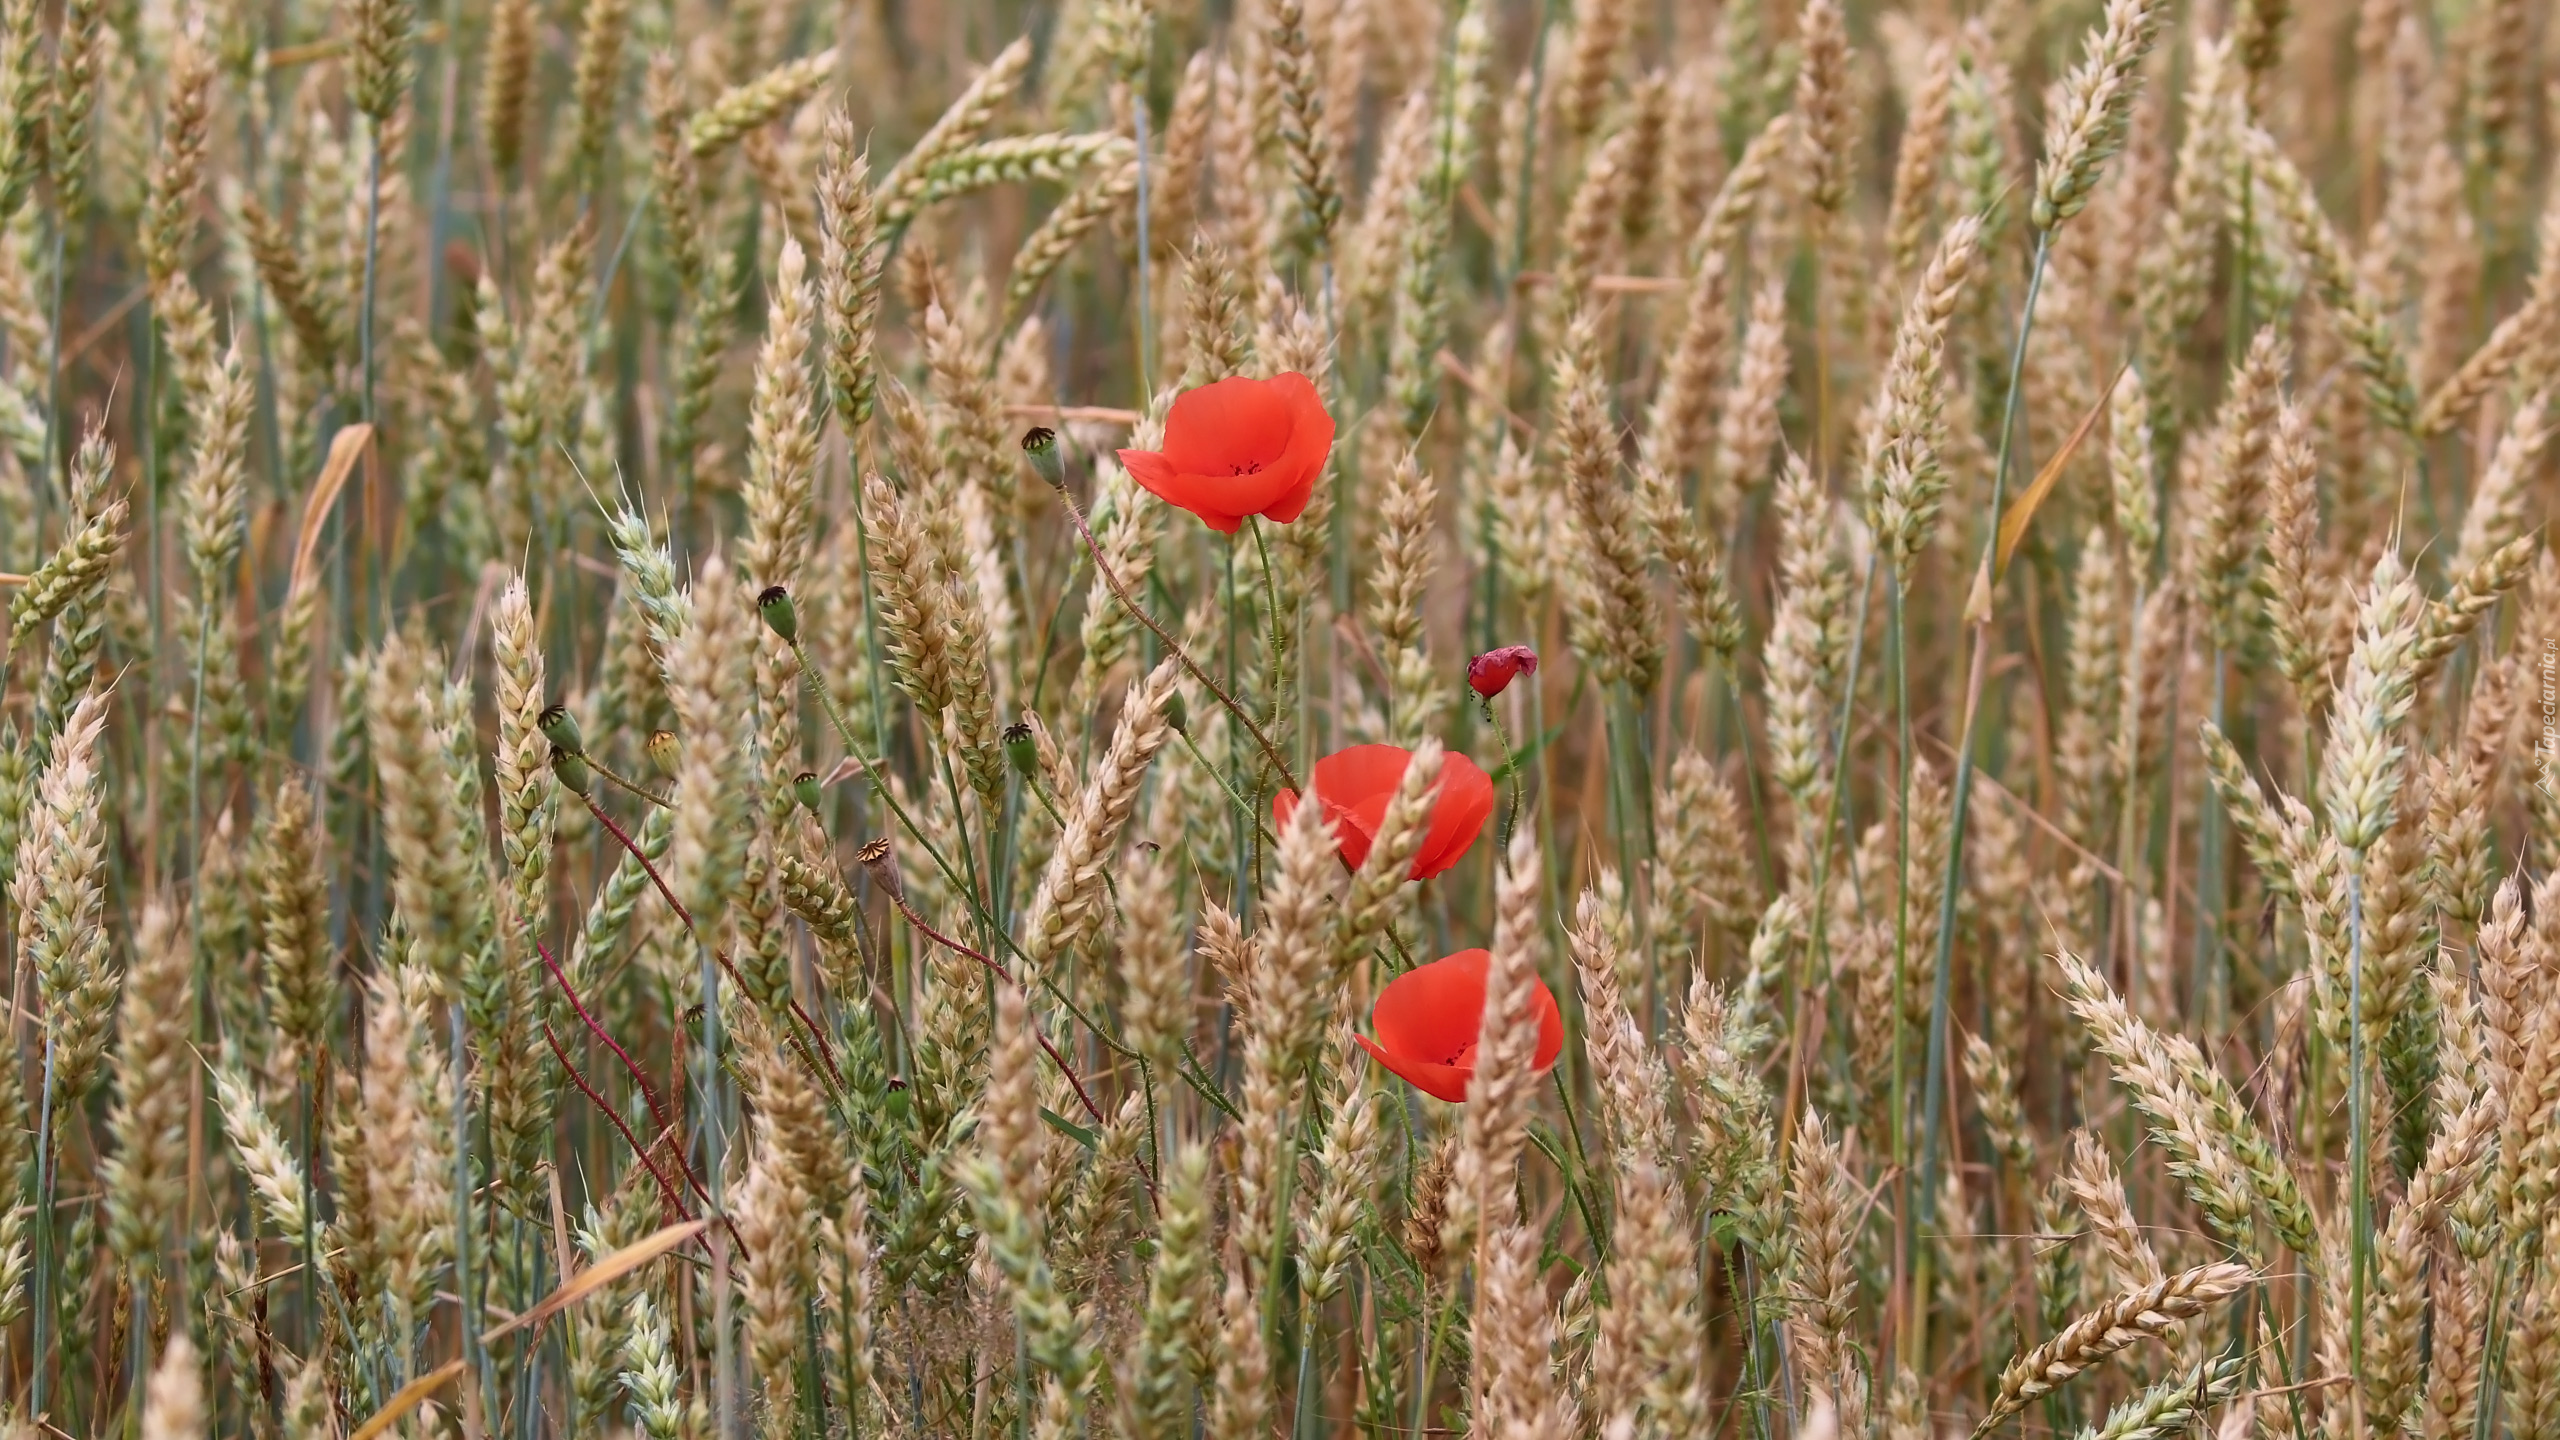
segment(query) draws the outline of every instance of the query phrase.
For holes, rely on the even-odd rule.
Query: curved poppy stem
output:
[[[1288,638],[1284,629],[1278,577],[1262,528],[1262,516],[1246,517],[1254,541],[1262,573],[1265,612],[1266,652],[1271,691],[1267,697],[1274,725],[1279,723],[1285,698],[1281,692],[1281,681],[1286,672]]]
[[[556,1058],[576,1086],[607,1119],[631,1147],[636,1157],[661,1187],[662,1193],[678,1214],[690,1217],[689,1208],[683,1204],[681,1195],[652,1159],[615,1108],[593,1086],[568,1056],[549,1023],[544,1021],[543,1032]],[[743,1254],[748,1252],[731,1221],[725,1214],[716,1217]]]
[[[883,886],[894,906],[910,925],[934,942],[978,962],[997,976],[1028,994],[1028,989],[1004,966],[993,958],[938,930],[917,913],[897,887]],[[1033,1024],[1033,1032],[1041,1047],[1071,1086],[1088,1115],[1098,1123],[1108,1123],[1086,1090],[1079,1076],[1050,1039]]]
[[[1507,729],[1496,713],[1492,697],[1480,697],[1483,715],[1495,734],[1503,756],[1502,765],[1510,784],[1504,820],[1498,835],[1497,855],[1507,854],[1511,837],[1515,833],[1518,817],[1523,801],[1523,787],[1516,758],[1507,734]]]
[[[724,973],[750,998],[755,994],[726,953],[710,945],[701,934],[693,917],[639,846],[591,795],[580,795],[589,810],[639,864],[667,904],[675,912],[695,941],[714,959]],[[820,1053],[826,1058],[823,1069],[796,1032],[784,1029],[812,1073],[822,1075],[840,1086],[842,1081],[822,1032],[795,998],[787,995],[783,999],[791,1014],[816,1038]]]
[[[545,945],[536,940],[535,948],[580,1020],[591,1034],[612,1052],[638,1087],[654,1122],[662,1133],[672,1131],[673,1124],[655,1088],[627,1051],[600,1023],[586,1007],[561,967]],[[705,1193],[699,1181],[692,1175],[688,1165],[685,1169],[688,1186],[698,1195]]]
[[[1172,634],[1138,603],[1106,561],[1080,507],[1062,484],[1053,485],[1098,571],[1119,603],[1137,621],[1151,631],[1190,676],[1210,692],[1252,735],[1265,759],[1291,789],[1301,788],[1281,751],[1251,714],[1194,660]]]
[[[671,810],[675,808],[673,800],[658,794],[619,774],[584,750],[575,753],[596,773],[618,788],[657,807]]]
[[[691,1218],[690,1208],[685,1204],[683,1196],[654,1161],[613,1105],[605,1099],[569,1057],[548,1020],[543,1022],[543,1032],[555,1058],[574,1084],[609,1121],[630,1147],[638,1160],[660,1187],[664,1203],[675,1214]]]
[[[1265,845],[1275,847],[1278,839],[1262,821],[1259,813],[1233,786],[1227,775],[1208,759],[1185,729],[1177,729],[1176,733],[1193,759],[1217,784],[1221,792],[1236,809],[1246,822],[1254,827]]]

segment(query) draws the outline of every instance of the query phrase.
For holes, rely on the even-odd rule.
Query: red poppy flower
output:
[[[1310,786],[1321,801],[1345,862],[1356,868],[1364,862],[1412,755],[1398,746],[1374,744],[1351,747],[1320,759],[1313,768]],[[1472,845],[1492,812],[1495,790],[1485,771],[1461,754],[1445,755],[1428,831],[1416,855],[1409,878],[1426,880],[1451,868]],[[1283,788],[1273,796],[1275,824],[1284,828],[1298,805],[1298,791]]]
[[[1491,953],[1480,948],[1461,951],[1413,969],[1389,982],[1377,998],[1372,1017],[1376,1038],[1353,1036],[1384,1067],[1428,1094],[1453,1103],[1465,1100],[1474,1072]],[[1532,1006],[1540,1027],[1533,1068],[1543,1073],[1557,1063],[1565,1033],[1556,999],[1545,984],[1532,978],[1535,989]]]
[[[1503,692],[1515,677],[1524,674],[1534,674],[1538,667],[1538,656],[1530,646],[1513,645],[1496,648],[1470,659],[1467,671],[1469,684],[1476,693],[1489,700]]]
[[[1287,371],[1268,380],[1234,377],[1184,392],[1170,407],[1162,451],[1120,450],[1117,457],[1137,483],[1169,503],[1193,513],[1215,531],[1232,534],[1246,516],[1261,515],[1280,523],[1292,522],[1303,511],[1328,457],[1336,427],[1311,382],[1302,374]]]

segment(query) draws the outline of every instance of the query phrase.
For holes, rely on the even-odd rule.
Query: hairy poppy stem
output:
[[[967,882],[917,824],[891,787],[880,778],[879,766],[861,758],[864,748],[857,742],[834,697],[822,670],[815,665],[798,638],[786,640],[799,664],[803,684],[817,699],[849,755],[857,761],[875,796],[881,800],[899,825],[924,851],[952,889],[966,900],[976,918],[992,932],[1004,935],[991,910],[981,900],[974,886]]]
[[[1508,777],[1509,791],[1503,823],[1498,833],[1496,855],[1507,854],[1523,800],[1523,788],[1518,764],[1505,727],[1495,711],[1492,697],[1480,697],[1484,717],[1495,734],[1503,756],[1502,767]]]
[[[595,758],[591,753],[580,750],[577,755],[596,773],[618,788],[657,807],[672,810],[675,806],[672,800],[656,793],[621,775]]]
[[[666,1176],[611,1103],[603,1097],[567,1054],[548,1020],[543,1022],[543,1034],[556,1059],[574,1084],[609,1121],[630,1147],[635,1156],[660,1187],[663,1201],[673,1213],[691,1219],[690,1207],[684,1202],[683,1194]]]
[[[604,1028],[583,1003],[562,968],[545,945],[537,940],[535,948],[579,1018],[589,1032],[612,1052],[638,1087],[654,1122],[662,1133],[672,1131],[673,1124],[655,1088],[624,1047]],[[704,1194],[703,1187],[678,1155],[679,1165],[684,1168],[689,1187],[698,1195]]]
[[[701,938],[690,911],[675,895],[654,864],[631,838],[591,796],[584,796],[586,807],[640,865],[662,897],[697,940]]]
[[[1209,761],[1185,728],[1176,730],[1190,756],[1218,785],[1221,792],[1246,820],[1257,829],[1264,844],[1277,847],[1277,838],[1262,821],[1260,814],[1235,789],[1225,773]]]
[[[636,1157],[661,1188],[664,1197],[676,1213],[691,1218],[690,1208],[683,1204],[682,1197],[629,1128],[617,1109],[598,1092],[569,1057],[549,1022],[544,1021],[543,1031],[553,1053],[574,1084],[606,1118],[631,1147]],[[725,1214],[715,1216],[742,1253],[748,1253],[732,1221]]]
[[[1028,989],[1000,962],[935,928],[920,915],[905,898],[900,887],[885,884],[883,888],[900,914],[918,931],[932,941],[976,961],[997,976],[1028,994]],[[1098,1123],[1107,1123],[1074,1069],[1045,1034],[1040,1032],[1035,1024],[1033,1028],[1036,1039],[1073,1089],[1084,1109]]]
[[[1079,505],[1061,483],[1054,487],[1099,573],[1117,600],[1130,615],[1154,634],[1193,679],[1207,689],[1251,734],[1268,762],[1290,789],[1301,788],[1281,751],[1251,714],[1232,695],[1193,660],[1181,644],[1135,600],[1103,556]]]
[[[755,993],[737,970],[729,956],[705,940],[689,910],[680,902],[657,869],[634,841],[590,795],[581,795],[589,810],[642,867],[666,903],[673,909],[694,939],[707,952],[735,985],[751,998]],[[795,1031],[784,1030],[812,1073],[825,1077],[840,1087],[843,1082],[820,1030],[795,997],[783,997],[791,1014],[816,1037],[820,1050],[826,1056],[823,1068]]]

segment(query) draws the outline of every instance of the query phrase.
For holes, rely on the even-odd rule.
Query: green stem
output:
[[[2049,259],[2052,235],[2048,229],[2038,236],[2010,364],[1990,505],[1983,513],[1991,522],[1978,573],[1984,612],[1971,618],[1974,635],[1966,704],[1952,787],[1948,850],[1940,903],[1930,1024],[1925,1058],[1923,1124],[1914,1209],[1916,1232],[1934,1221],[1937,1151],[1945,1098],[1944,1075],[1951,993],[1952,958],[1974,759],[1990,641],[1988,612],[1999,580],[1997,523],[2005,497],[2005,482],[2011,466],[2024,369],[2037,301]],[[1924,1301],[1914,1306],[1912,1358],[1925,1360],[1928,1307]],[[1919,1248],[1914,1296],[1926,1296],[1933,1251]]]
[[[34,483],[32,523],[35,544],[31,553],[41,553],[43,527],[48,497],[58,481],[64,439],[60,422],[63,406],[62,378],[65,288],[66,240],[73,219],[67,214],[57,214],[52,239],[49,348],[43,472]]]
[[[382,159],[382,124],[377,118],[369,127],[369,149],[364,265],[359,326],[362,419],[371,424],[375,418],[374,386],[375,354],[374,336],[379,250],[379,220]]]
[[[2123,937],[2124,974],[2138,964],[2143,918],[2143,906],[2136,853],[2139,812],[2140,714],[2143,683],[2140,643],[2140,618],[2145,604],[2145,576],[2150,556],[2132,557],[2135,577],[2126,633],[2127,678],[2121,716],[2122,764],[2118,781],[2117,852],[2119,905],[2123,912],[2118,928]],[[1995,1037],[2003,1045],[2011,1037]]]
[[[1892,1039],[1889,1081],[1892,1153],[1902,1171],[1902,1212],[1908,1216],[1910,1200],[1909,1143],[1905,1089],[1906,1068],[1904,1011],[1908,964],[1911,872],[1911,766],[1913,757],[1905,619],[1907,595],[1904,579],[1897,566],[1889,591],[1890,646],[1896,699],[1898,844],[1894,964],[1888,1022]],[[1916,1242],[1916,1232],[1905,1230],[1905,1246]],[[1926,1304],[1925,1298],[1914,1296],[1914,1304]],[[1907,1247],[1903,1258],[1907,1268],[1910,1259]]]
[[[1272,723],[1276,728],[1285,703],[1282,666],[1286,663],[1287,651],[1276,573],[1263,531],[1260,516],[1247,517],[1262,569],[1268,654],[1264,660],[1271,690],[1264,700]]]
[[[2216,787],[2205,785],[2199,805],[2197,863],[2195,886],[2197,918],[2190,1004],[2200,1021],[2209,1048],[2221,1029],[2223,983],[2220,938],[2222,920],[2224,867],[2222,860],[2224,833],[2223,807]],[[2225,650],[2217,644],[2212,657],[2210,704],[2212,722],[2218,731],[2225,729],[2229,662]]]
[[[2372,1248],[2372,1225],[2368,1138],[2370,1115],[2366,1029],[2363,1014],[2364,925],[2362,889],[2366,853],[2360,848],[2349,851],[2347,881],[2349,937],[2349,1176],[2351,1200],[2350,1317],[2349,1345],[2352,1374],[2360,1387],[2365,1379],[2366,1299]]]
[[[1549,1072],[1558,1096],[1565,1123],[1564,1127],[1575,1163],[1572,1167],[1560,1167],[1566,1184],[1584,1218],[1585,1226],[1593,1242],[1595,1263],[1605,1265],[1610,1249],[1608,1234],[1595,1223],[1594,1209],[1583,1193],[1586,1187],[1579,1182],[1590,1174],[1590,1162],[1582,1139],[1570,1089],[1566,1084],[1562,1067],[1554,1067]]]
[[[1788,1075],[1788,1110],[1781,1118],[1783,1162],[1796,1118],[1794,1084],[1811,1059],[1802,1053],[1806,1029],[1800,1008],[1814,992],[1814,967],[1819,963],[1828,969],[1828,905],[1825,901],[1834,836],[1851,817],[1845,772],[1846,751],[1863,659],[1864,640],[1878,562],[1871,552],[1859,589],[1844,687],[1832,731],[1827,793],[1815,842],[1810,893],[1809,936],[1799,961],[1797,980],[1791,988],[1791,1013],[1787,1016],[1791,1047]],[[1850,872],[1853,885],[1859,884],[1853,854]],[[1795,797],[1800,809],[1808,797]]]
[[[724,1144],[721,1083],[721,1030],[719,1022],[719,972],[708,945],[699,939],[703,1058],[701,1138],[710,1193],[709,1208],[713,1214],[725,1214]],[[737,1436],[738,1396],[731,1317],[733,1308],[733,1274],[726,1233],[714,1230],[711,1234],[713,1256],[715,1401],[717,1434],[727,1440]]]
[[[1421,1327],[1423,1334],[1422,1352],[1417,1363],[1411,1423],[1408,1435],[1426,1436],[1432,1433],[1425,1425],[1438,1354],[1449,1326],[1454,1323],[1462,1292],[1460,1287],[1453,1285],[1438,1307],[1434,1309]]]
[[[1235,789],[1228,775],[1209,761],[1185,728],[1175,732],[1196,764],[1212,777],[1244,823],[1255,827],[1262,843],[1276,847],[1277,838],[1262,821],[1259,813],[1250,802]]]
[[[1481,708],[1486,721],[1495,734],[1502,757],[1501,765],[1508,778],[1508,796],[1503,820],[1498,832],[1497,855],[1507,855],[1523,800],[1523,784],[1513,749],[1504,726],[1496,713],[1491,697],[1481,697]]]
[[[1062,485],[1055,487],[1100,576],[1127,613],[1150,631],[1190,676],[1210,692],[1233,717],[1243,724],[1262,750],[1266,760],[1289,788],[1301,788],[1284,755],[1251,715],[1236,699],[1231,689],[1234,666],[1234,637],[1229,634],[1229,686],[1222,686],[1207,674],[1163,625],[1146,612],[1107,563],[1078,504]],[[1230,573],[1228,584],[1230,621],[1233,613],[1232,543],[1228,546]]]
[[[53,1114],[55,1105],[57,1048],[50,1026],[46,1028],[37,1151],[34,1278],[31,1319],[29,1415],[46,1415],[45,1397],[48,1362],[53,1352],[48,1336],[52,1314],[51,1287],[54,1255],[53,1234]]]

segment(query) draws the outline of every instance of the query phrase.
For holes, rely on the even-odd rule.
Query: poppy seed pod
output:
[[[794,796],[801,805],[813,814],[819,813],[824,789],[815,772],[803,771],[796,775],[792,782]]]
[[[1022,436],[1021,447],[1032,466],[1045,482],[1053,488],[1063,489],[1065,484],[1063,454],[1055,431],[1047,427],[1033,427]]]
[[[674,731],[665,729],[652,731],[645,744],[646,752],[654,767],[665,780],[673,781],[677,779],[682,757],[680,740]]]
[[[593,774],[588,763],[578,751],[555,744],[550,753],[550,765],[555,775],[564,786],[582,797],[590,794]]]
[[[576,718],[564,705],[553,704],[541,711],[537,718],[537,727],[546,739],[555,746],[571,752],[583,752],[582,731]]]
[[[1001,738],[1005,754],[1013,769],[1026,778],[1036,777],[1039,767],[1039,755],[1032,729],[1028,723],[1016,722],[1004,728]]]
[[[757,606],[767,626],[788,645],[797,645],[798,639],[796,607],[786,587],[775,585],[765,588],[757,597]]]
[[[856,853],[856,859],[874,878],[884,891],[894,899],[902,898],[902,888],[890,842],[886,837],[878,837],[862,845]]]

